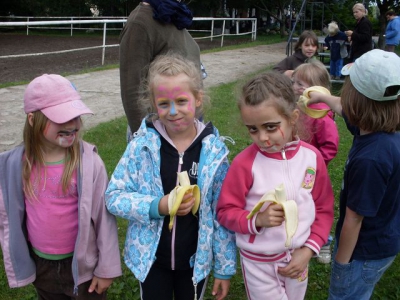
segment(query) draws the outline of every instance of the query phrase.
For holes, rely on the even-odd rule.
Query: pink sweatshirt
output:
[[[237,246],[241,249],[252,253],[266,255],[276,255],[286,251],[304,246],[308,247],[318,254],[322,245],[326,243],[333,221],[333,211],[334,195],[325,163],[320,153],[312,146],[302,141],[296,141],[286,145],[285,149],[281,152],[271,154],[260,151],[257,145],[253,144],[240,153],[233,161],[223,184],[217,208],[218,220],[220,224],[231,230],[236,232]],[[287,199],[296,201],[298,208],[298,227],[289,248],[285,248],[286,234],[284,223],[280,226],[268,228],[259,228],[255,226],[256,213],[250,220],[245,219],[248,214],[265,193],[275,188],[284,183]],[[267,202],[262,208],[262,211],[268,206]]]
[[[327,165],[336,155],[338,151],[339,139],[339,135],[338,130],[333,118],[333,115],[330,111],[325,117],[317,119],[316,118],[312,118],[307,115],[303,113],[301,114],[303,123],[309,135],[304,141],[312,145],[320,151],[324,160]],[[316,109],[325,109],[329,108],[326,104],[322,103],[311,104],[310,107]]]

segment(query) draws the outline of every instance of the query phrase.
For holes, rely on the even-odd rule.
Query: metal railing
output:
[[[0,28],[21,27],[26,27],[26,34],[29,35],[29,31],[33,29],[55,29],[59,30],[66,29],[70,30],[71,37],[73,34],[74,30],[103,30],[103,44],[98,46],[82,48],[48,52],[0,56],[0,59],[54,54],[102,48],[102,65],[104,65],[105,55],[105,51],[107,47],[118,47],[118,44],[106,45],[107,30],[121,30],[127,19],[115,18],[100,19],[96,18],[90,18],[90,20],[84,20],[85,17],[80,18],[76,17],[52,17],[9,17],[10,19],[23,18],[27,20],[19,22],[12,21],[6,22],[0,22]],[[212,42],[214,38],[221,38],[221,47],[223,47],[224,39],[225,36],[232,36],[251,35],[251,39],[252,41],[256,40],[257,22],[257,18],[227,18],[195,17],[192,21],[202,21],[211,22],[210,29],[202,30],[189,30],[189,32],[195,32],[208,33],[210,34],[198,37],[192,37],[195,39],[210,39]],[[240,32],[240,22],[243,22],[251,21],[251,31]],[[98,28],[78,27],[73,25],[84,25],[86,24],[100,24]],[[234,23],[235,33],[230,33],[231,25],[227,30],[227,21]],[[60,19],[56,21],[31,21],[31,19],[40,19],[38,18],[56,19]],[[107,24],[122,24],[121,28],[107,28]],[[215,22],[221,23],[221,27],[216,27]],[[6,17],[0,17],[2,20]],[[70,20],[65,20],[67,18]]]

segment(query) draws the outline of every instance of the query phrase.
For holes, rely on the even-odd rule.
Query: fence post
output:
[[[226,22],[224,18],[223,22],[222,31],[221,43],[221,47],[223,47],[223,43],[225,30],[225,22]]]
[[[71,23],[71,33],[70,33],[72,37],[73,35],[73,23]],[[71,21],[73,21],[73,19],[75,18],[71,17]]]
[[[213,41],[213,37],[214,25],[214,20],[213,18],[211,25],[211,39],[209,40]]]
[[[27,24],[28,22],[27,27],[27,35],[29,35],[29,22],[30,18],[28,16],[27,19]]]
[[[105,55],[105,49],[106,35],[107,27],[107,23],[105,22],[103,26],[103,44],[102,59],[102,65],[104,65]]]
[[[252,41],[255,41],[256,40],[257,30],[257,20],[252,20],[253,28],[252,37]]]
[[[239,29],[240,23],[238,19],[237,18],[235,22],[236,22],[235,26],[236,24],[236,35],[240,34],[239,33]]]

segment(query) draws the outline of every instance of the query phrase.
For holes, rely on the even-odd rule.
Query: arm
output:
[[[145,180],[150,176],[154,176],[149,174],[150,170],[153,166],[154,156],[147,148],[141,146],[135,138],[127,147],[124,153],[116,167],[112,175],[105,194],[107,208],[112,214],[129,220],[133,220],[147,225],[156,217],[161,218],[158,211],[159,203],[161,199],[164,195],[162,189],[157,190],[157,187],[162,187],[160,176],[156,176],[150,180]],[[155,205],[152,205],[154,201]]]
[[[341,98],[336,96],[328,95],[317,92],[312,92],[308,95],[310,95],[310,99],[307,104],[317,103],[322,102],[328,105],[337,115],[342,116],[342,111]]]
[[[279,62],[273,69],[275,71],[277,71],[291,78],[291,76],[293,72],[293,70],[288,70],[290,69],[289,64],[289,58],[291,57],[286,57],[286,58]]]
[[[347,207],[346,209],[346,213],[343,225],[341,232],[339,241],[339,245],[335,259],[339,263],[343,264],[347,264],[350,260],[356,245],[358,238],[363,219],[363,216],[359,215]]]
[[[128,21],[122,33],[120,41],[120,72],[121,94],[122,101],[125,112],[130,127],[133,133],[139,128],[142,115],[138,104],[140,85],[142,79],[146,77],[148,68],[153,56],[153,46],[147,32],[146,28],[140,24]]]
[[[398,33],[399,30],[396,27],[396,25],[400,27],[400,21],[399,21],[396,23],[395,24],[396,19],[393,19],[393,20],[389,22],[388,26],[385,33],[386,39],[390,39],[396,37]]]
[[[230,277],[236,273],[236,254],[237,252],[236,247],[235,234],[219,224],[217,220],[216,206],[220,195],[222,183],[226,175],[229,165],[228,160],[225,158],[222,164],[219,166],[214,178],[212,189],[214,191],[212,194],[213,199],[212,200],[214,224],[214,231],[213,254],[215,262],[214,265],[214,283],[212,291],[212,295],[216,297],[217,300],[222,300],[227,296],[230,285]]]
[[[311,193],[314,200],[316,213],[315,214],[315,219],[311,227],[311,232],[309,237],[303,247],[294,250],[290,263],[285,267],[278,270],[281,275],[292,278],[298,278],[306,269],[311,258],[315,253],[319,253],[320,247],[326,243],[333,221],[334,196],[328,173],[324,162],[320,154],[316,152],[317,156],[317,170],[314,186]]]
[[[330,44],[329,43],[330,39],[329,35],[325,38],[324,42],[325,41],[324,51],[325,50],[329,50],[330,48]]]
[[[321,247],[326,243],[332,227],[334,215],[334,195],[331,182],[329,176],[325,163],[320,153],[316,152],[317,156],[317,165],[315,181],[311,194],[315,205],[315,219],[311,226],[311,232],[309,237],[305,244],[305,245],[311,249],[317,254],[319,253]]]
[[[94,276],[89,290],[95,290],[99,294],[105,291],[111,284],[114,278],[122,275],[118,237],[118,232],[116,218],[107,211],[105,204],[105,200],[104,196],[108,181],[106,169],[102,160],[97,154],[94,154],[94,167],[93,178],[87,178],[91,181],[93,181],[92,188],[92,202],[91,221],[89,226],[92,226],[95,233],[90,233],[95,236],[98,254],[98,261],[93,273]]]
[[[357,29],[357,31],[353,31],[351,34],[351,40],[357,42],[366,43],[370,41],[372,37],[371,35],[372,31],[372,26],[368,19],[365,17],[364,16],[364,20],[361,20]]]
[[[221,193],[220,193],[217,207],[218,221],[221,225],[235,232],[246,234],[255,234],[255,232],[250,232],[249,228],[252,228],[252,220],[247,220],[246,216],[250,213],[245,209],[246,203],[246,196],[253,182],[251,169],[253,154],[247,155],[247,153],[251,151],[250,146],[238,155],[233,161],[222,184]]]
[[[332,118],[328,115],[322,118],[313,120],[313,127],[316,128],[314,135],[314,140],[317,148],[321,153],[326,165],[337,155],[339,142],[339,135],[336,124]]]

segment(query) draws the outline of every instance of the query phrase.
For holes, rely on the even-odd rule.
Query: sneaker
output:
[[[330,245],[324,245],[325,246],[322,246],[318,257],[317,258],[318,263],[327,264],[331,263],[331,252]]]
[[[333,79],[337,80],[341,80],[341,77],[339,76],[337,76]]]

